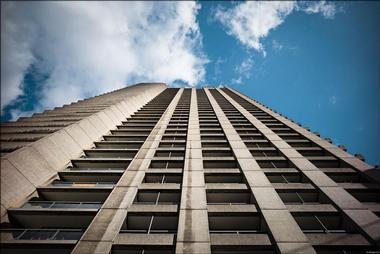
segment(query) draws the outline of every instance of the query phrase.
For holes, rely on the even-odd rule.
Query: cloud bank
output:
[[[266,53],[261,40],[268,36],[269,32],[282,24],[288,15],[295,11],[302,11],[308,14],[321,14],[326,18],[333,18],[336,12],[336,6],[332,3],[327,3],[326,1],[312,2],[279,1],[278,1],[247,1],[228,9],[218,8],[215,13],[215,17],[226,29],[227,34],[236,37],[240,43],[257,51],[261,52],[265,55]]]
[[[1,109],[24,93],[24,76],[31,68],[40,75],[46,77],[38,92],[41,99],[38,103],[41,108],[52,107],[123,87],[128,83],[147,81],[155,81],[171,83],[179,82],[194,86],[204,79],[207,58],[202,52],[201,36],[196,18],[200,5],[194,2],[26,2],[1,2],[1,91]]]

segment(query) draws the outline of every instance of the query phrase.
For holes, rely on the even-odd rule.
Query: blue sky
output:
[[[258,100],[325,137],[329,137],[337,144],[344,144],[351,153],[362,153],[370,164],[380,164],[380,99],[380,32],[377,26],[380,22],[380,2],[314,2],[281,4],[273,3],[215,2],[153,4],[149,3],[121,3],[103,6],[89,2],[78,4],[66,2],[61,4],[24,4],[2,5],[2,121],[13,119],[65,103],[122,87],[126,84],[144,81],[164,81],[171,85],[208,86],[228,85]],[[102,22],[93,17],[103,16]]]

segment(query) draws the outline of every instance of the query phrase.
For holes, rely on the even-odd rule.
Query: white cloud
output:
[[[226,60],[228,59],[224,58],[218,57],[214,64],[214,74],[212,79],[215,81],[219,79],[219,78],[222,73],[220,66],[228,61]]]
[[[261,40],[268,36],[269,32],[275,29],[284,22],[285,18],[294,11],[303,11],[309,14],[314,13],[320,13],[327,18],[333,18],[336,12],[336,8],[334,4],[323,1],[319,2],[307,2],[285,1],[248,1],[239,4],[229,9],[224,9],[219,6],[219,7],[215,13],[215,18],[221,22],[226,28],[228,34],[235,37],[244,45],[263,53],[264,57],[267,54]]]
[[[1,20],[2,25],[1,40],[2,44],[1,71],[2,108],[23,93],[22,79],[32,65],[42,74],[47,74],[48,78],[40,90],[41,101],[39,102],[42,107],[52,107],[122,87],[129,83],[148,81],[173,83],[179,81],[192,86],[196,85],[204,79],[207,58],[202,52],[201,36],[196,18],[200,5],[194,2],[1,2]]]
[[[275,28],[282,23],[285,17],[292,12],[295,6],[295,2],[283,2],[271,1],[267,2],[249,1],[239,4],[231,9],[225,10],[219,8],[216,12],[215,16],[223,25],[227,27],[227,33],[236,37],[242,44],[261,52],[265,52],[263,46],[260,41],[263,38],[267,36],[270,30]]]
[[[27,41],[32,38],[36,36],[31,26],[26,22],[21,21],[16,26],[11,20],[16,20],[18,15],[14,12],[14,6],[12,5],[7,6],[1,1],[1,78],[1,108],[9,103],[19,95],[22,94],[22,82],[25,70],[27,69],[34,60],[33,53],[32,55],[30,45]],[[8,16],[7,20],[2,18]]]
[[[17,109],[14,109],[10,110],[10,112],[12,119],[17,119],[21,117],[27,117],[31,116],[34,112],[35,111],[24,111]]]
[[[243,61],[240,65],[236,66],[234,70],[236,74],[237,74],[246,78],[249,78],[251,75],[251,69],[253,65],[253,60],[249,57],[244,60]],[[240,79],[241,81],[241,78]]]
[[[309,14],[321,13],[323,16],[330,19],[333,18],[337,11],[336,7],[334,3],[328,3],[325,1],[319,1],[310,3],[306,6],[305,5],[304,11]]]
[[[232,84],[236,84],[240,85],[243,84],[241,75],[240,77],[236,78],[233,78],[231,81]]]
[[[283,49],[283,45],[276,40],[272,40],[272,46],[275,50],[279,50]]]
[[[243,85],[243,79],[247,79],[251,77],[251,70],[254,62],[253,61],[251,57],[248,57],[242,61],[239,65],[235,66],[234,71],[237,76],[237,77],[232,79],[231,82],[233,84]]]

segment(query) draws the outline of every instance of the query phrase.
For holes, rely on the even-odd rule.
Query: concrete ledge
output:
[[[321,212],[325,213],[326,212],[338,212],[338,211],[333,205],[329,204],[304,204],[300,205],[286,205],[287,209],[292,213],[304,213],[309,212],[314,213]]]
[[[173,245],[174,243],[174,234],[142,234],[124,233],[120,233],[114,242],[114,245]]]
[[[157,213],[176,213],[178,210],[178,205],[160,205],[140,204],[133,204],[128,208],[128,212],[135,212],[148,213],[152,212]]]
[[[314,246],[318,245],[339,246],[370,246],[370,244],[362,235],[358,234],[339,233],[331,234],[326,234],[323,233],[319,234],[305,234],[307,237],[310,243]]]
[[[282,254],[316,254],[316,252],[313,248],[309,243],[278,243],[278,248]]]
[[[224,204],[226,205],[219,204],[217,205],[207,205],[207,209],[209,214],[216,214],[221,213],[219,214],[230,213],[235,213],[239,214],[243,213],[245,214],[250,213],[248,214],[256,213],[258,212],[254,204],[248,204],[234,205]]]
[[[28,146],[18,150],[11,154],[4,157],[24,176],[24,177],[36,187],[41,185],[51,178],[54,177],[55,173],[54,169],[47,162],[41,154],[36,151],[32,146]],[[2,175],[0,180],[3,182],[8,182],[8,179]],[[1,196],[8,194],[1,193]],[[17,187],[22,187],[20,186],[14,186]]]
[[[2,159],[1,162],[1,205],[3,209],[1,211],[2,218],[5,213],[7,208],[14,206],[20,205],[24,198],[29,195],[35,190],[35,186],[14,166],[6,159]]]
[[[254,234],[217,234],[211,233],[210,235],[211,241],[211,245],[215,246],[216,245],[230,246],[249,245],[271,246],[272,245],[270,240],[267,234],[260,233]]]
[[[74,158],[79,157],[82,152],[82,150],[79,144],[70,136],[66,130],[66,128],[65,128],[47,137],[51,140],[58,146],[62,147],[62,149],[70,158]],[[46,156],[43,154],[41,154],[41,156]]]
[[[177,242],[176,247],[176,254],[195,254],[193,253],[200,254],[210,254],[211,252],[210,243],[208,242]]]
[[[70,158],[64,151],[64,150],[50,139],[48,138],[44,138],[33,143],[31,146],[32,147],[37,150],[40,154],[44,154],[45,155],[45,159],[48,163],[53,169],[60,169],[66,167]]]

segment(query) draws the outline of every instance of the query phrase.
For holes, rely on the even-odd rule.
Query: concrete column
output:
[[[202,254],[211,254],[207,206],[203,165],[199,122],[198,113],[196,88],[192,88],[191,98],[186,147],[183,177],[182,190],[178,229],[176,251],[177,254],[193,253]]]
[[[205,87],[205,91],[224,132],[242,172],[246,179],[248,187],[251,191],[255,199],[258,209],[262,214],[264,219],[268,226],[269,231],[280,253],[316,253],[315,251],[291,214],[260,167],[221,108],[208,89]],[[227,99],[232,103],[232,99]]]
[[[128,209],[132,204],[139,186],[142,182],[145,175],[145,171],[149,166],[161,138],[165,131],[178,102],[184,90],[180,89],[159,120],[134,158],[129,165],[93,220],[77,244],[72,252],[76,254],[105,253],[110,253],[113,243],[117,237],[127,215]]]
[[[267,126],[263,124],[247,110],[220,89],[218,91],[242,114],[290,161],[323,193],[347,216],[363,230],[365,235],[378,245],[380,244],[380,218],[377,216],[366,208],[343,188],[336,183],[317,167],[308,160],[271,130]],[[249,102],[263,110],[265,108],[257,103],[253,103],[250,98]],[[265,112],[273,116],[277,114],[266,108]],[[338,153],[335,149],[327,151],[335,151],[334,155],[340,158],[338,155],[345,152],[342,151]],[[304,135],[305,131],[296,131],[307,139],[309,137]],[[286,125],[290,124],[287,122],[282,122]],[[281,121],[280,118],[274,117],[278,120]],[[302,128],[297,125],[299,130]]]

